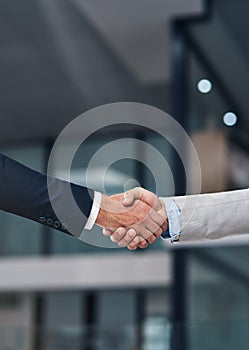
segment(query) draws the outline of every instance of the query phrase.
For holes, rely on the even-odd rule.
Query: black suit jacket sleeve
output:
[[[63,232],[78,236],[81,234],[91,210],[92,206],[93,191],[86,188],[57,179],[53,178],[49,178],[45,175],[31,169],[15,161],[0,153],[0,209],[44,224],[52,227]],[[68,205],[68,201],[65,194],[69,184],[76,202],[79,209],[78,214],[74,212]],[[52,201],[55,201],[60,208],[60,220],[53,209],[50,199],[52,194]],[[47,180],[50,179],[50,196],[49,198]]]

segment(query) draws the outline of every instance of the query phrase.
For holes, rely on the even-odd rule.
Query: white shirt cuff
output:
[[[91,211],[85,226],[84,229],[91,230],[93,226],[94,225],[96,220],[99,213],[100,207],[101,205],[102,195],[100,192],[94,191],[94,198]]]

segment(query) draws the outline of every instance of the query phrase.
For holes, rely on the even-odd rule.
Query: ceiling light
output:
[[[210,92],[212,88],[212,83],[207,79],[203,79],[199,81],[197,85],[198,90],[202,93],[205,94]]]
[[[237,122],[237,117],[235,113],[231,112],[228,112],[224,114],[223,119],[224,124],[228,126],[234,126]]]

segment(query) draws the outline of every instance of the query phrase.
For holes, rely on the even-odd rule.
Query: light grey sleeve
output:
[[[215,239],[227,236],[241,234],[245,234],[249,233],[249,189],[245,189],[243,190],[229,191],[225,192],[205,194],[177,197],[173,197],[181,212],[181,220],[182,228],[180,241],[208,240]]]

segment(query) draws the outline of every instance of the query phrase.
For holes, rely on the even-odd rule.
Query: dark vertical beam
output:
[[[143,346],[143,326],[145,318],[145,311],[146,291],[143,289],[139,289],[135,291],[136,295],[136,337],[137,335],[136,342],[136,349],[141,350]],[[137,150],[137,159],[141,159],[141,162],[136,162],[135,177],[139,182],[142,187],[146,188],[146,181],[143,161],[145,161],[144,149],[141,145]],[[138,139],[142,141],[146,141],[145,131],[142,130],[135,133],[135,139]],[[139,250],[141,254],[144,250]]]
[[[178,22],[173,23],[172,37],[172,48],[173,52],[172,63],[173,63],[172,70],[173,74],[172,79],[172,115],[179,124],[187,131],[187,122],[188,100],[187,92],[188,90],[188,76],[187,41],[185,40],[184,29],[184,25]],[[176,192],[176,195],[184,195],[186,192],[186,185],[185,176],[185,171],[181,159],[176,154],[174,164],[174,176]]]
[[[44,298],[42,294],[40,293],[36,293],[35,297],[34,308],[34,328],[33,349],[40,350],[44,349],[43,348],[43,341],[44,337],[43,328],[43,318],[44,302]]]
[[[173,25],[173,56],[172,60],[173,64],[173,76],[172,115],[182,126],[187,132],[187,118],[188,106],[187,104],[188,78],[187,74],[188,70],[188,63],[187,42],[184,35],[184,25],[176,21]],[[186,302],[187,280],[186,272],[187,270],[187,251],[183,249],[176,249],[172,251],[173,257],[173,277],[172,300],[173,302],[172,319],[174,330],[174,335],[172,345],[172,349],[177,350],[187,350],[187,323]],[[176,155],[174,165],[174,176],[176,191],[176,195],[186,194],[186,183],[183,165],[178,155]]]
[[[45,327],[44,322],[44,316],[45,300],[44,293],[36,293],[35,297],[34,310],[34,323],[36,327],[34,339],[34,349],[38,350],[42,350],[44,346],[45,333],[44,332]],[[41,226],[42,234],[41,249],[40,253],[42,256],[51,255],[51,229],[45,225]],[[50,154],[52,147],[52,141],[47,141],[44,146],[45,149],[44,154],[44,166],[43,172],[46,173],[47,171],[47,165]]]
[[[172,346],[172,350],[188,350],[188,333],[187,314],[187,310],[186,306],[187,302],[186,298],[187,290],[187,262],[188,254],[187,250],[183,249],[175,249],[173,252],[173,283],[172,294],[173,306],[172,315],[173,331]]]
[[[82,301],[86,303],[86,306],[85,311],[82,318],[83,322],[82,327],[86,325],[86,332],[82,332],[82,338],[81,349],[84,350],[94,350],[94,340],[98,334],[98,330],[94,328],[97,326],[97,308],[96,295],[93,291],[89,291],[87,294],[82,297]]]
[[[137,336],[136,343],[136,349],[139,350],[143,349],[143,329],[145,318],[145,313],[146,297],[146,293],[144,289],[140,289],[136,291],[136,327],[137,333],[136,331]]]
[[[144,147],[139,144],[138,148],[136,150],[136,158],[141,160],[141,162],[136,161],[135,173],[135,177],[142,187],[146,188],[146,183],[144,168],[145,157],[144,152]],[[146,131],[143,130],[135,132],[134,139],[137,140],[146,141],[145,132]]]

